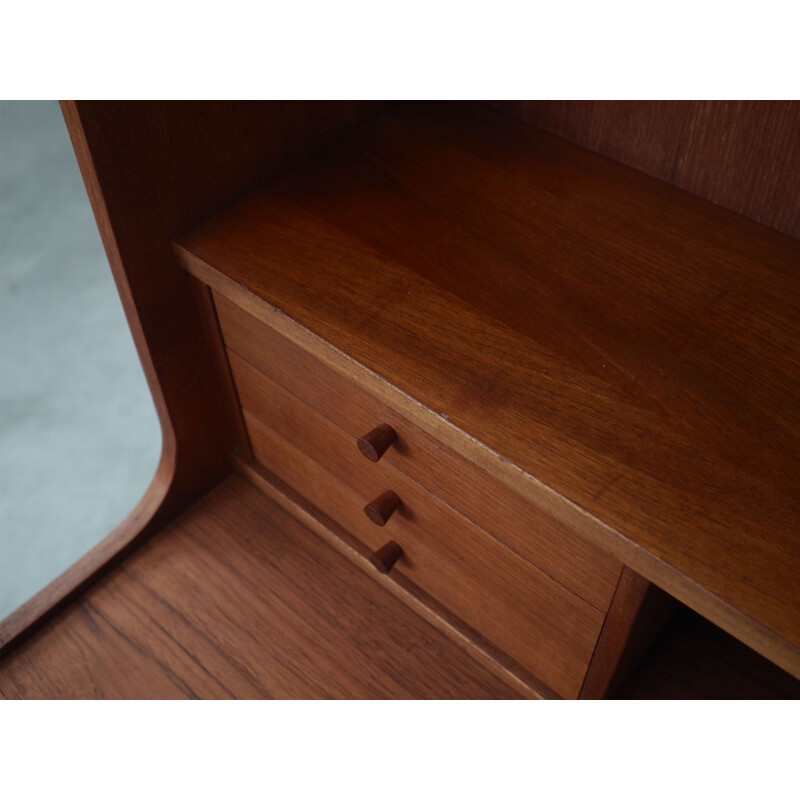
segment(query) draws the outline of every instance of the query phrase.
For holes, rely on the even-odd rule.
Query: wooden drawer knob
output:
[[[384,422],[357,440],[358,447],[362,454],[370,461],[377,462],[382,456],[391,444],[396,440],[397,436],[396,431],[389,425]]]
[[[398,559],[403,555],[403,551],[399,544],[391,540],[378,550],[371,554],[369,558],[371,563],[382,573],[388,574]]]
[[[395,492],[388,490],[372,501],[364,507],[364,511],[367,517],[375,524],[383,527],[400,504],[400,498]]]

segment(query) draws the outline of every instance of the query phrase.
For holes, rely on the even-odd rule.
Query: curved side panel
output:
[[[223,390],[207,338],[208,318],[188,275],[175,263],[169,240],[314,149],[338,131],[374,111],[374,103],[103,102],[63,101],[62,109],[113,274],[162,426],[163,450],[157,473],[144,497],[122,524],[75,564],[0,624],[0,656],[10,649],[232,471],[231,454],[236,448],[235,414]]]

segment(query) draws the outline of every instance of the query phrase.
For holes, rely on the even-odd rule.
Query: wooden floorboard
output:
[[[0,695],[9,698],[515,698],[517,693],[243,479],[233,475],[44,628],[0,663]]]

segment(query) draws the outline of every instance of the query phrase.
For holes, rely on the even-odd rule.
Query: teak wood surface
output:
[[[175,262],[169,240],[297,161],[345,128],[373,113],[380,104],[355,102],[111,102],[67,101],[61,106],[105,249],[162,428],[162,457],[150,488],[129,517],[81,559],[0,623],[0,655],[8,651],[21,639],[217,483],[231,468],[230,453],[237,440],[229,424],[232,415],[224,390],[215,378],[214,349],[209,349],[204,316],[208,304],[197,303],[191,282]]]
[[[782,232],[800,238],[800,101],[712,101],[491,101],[492,106],[520,117],[528,123],[674,185]]]
[[[297,400],[292,400],[275,385],[268,387],[266,380],[258,382],[264,401],[245,415],[255,458],[375,551],[389,539],[397,540],[405,552],[393,570],[404,574],[563,697],[577,697],[603,621],[603,614],[480,529],[390,465],[373,465],[364,459],[348,437],[321,416]],[[384,527],[378,527],[361,511],[364,504],[387,489],[397,492],[403,503]],[[249,398],[250,385],[242,393]]]
[[[399,438],[385,453],[380,463],[391,465],[435,494],[472,521],[601,611],[608,609],[622,568],[619,562],[586,542],[553,517],[543,513],[504,484],[466,460],[420,429],[390,406],[374,398],[314,357],[217,294],[215,304],[229,353],[229,365],[238,376],[242,403],[255,413],[269,401],[259,385],[259,375],[266,376],[314,408],[349,434],[354,442],[379,421],[389,421],[395,428]]]
[[[451,611],[395,570],[389,575],[376,570],[372,557],[374,551],[277,476],[258,463],[237,457],[234,462],[241,475],[362,571],[436,628],[523,697],[530,699],[559,699],[558,695],[528,671],[493,645],[480,633],[466,624]]]
[[[350,103],[77,103],[64,103],[65,116],[119,289],[154,397],[164,433],[164,452],[157,476],[146,496],[125,522],[90,553],[0,625],[0,652],[8,652],[22,637],[106,571],[203,493],[230,468],[230,447],[247,443],[240,431],[230,430],[231,414],[236,395],[228,381],[221,388],[213,376],[215,360],[220,365],[220,352],[209,352],[203,329],[215,324],[208,316],[207,292],[196,296],[190,282],[177,270],[168,246],[169,238],[220,209],[294,163],[348,125],[364,119],[375,110],[373,105]],[[766,422],[777,419],[796,397],[796,384],[785,384],[786,375],[797,374],[790,364],[796,363],[797,325],[797,293],[792,271],[780,267],[787,259],[797,264],[797,244],[763,235],[758,228],[735,217],[657,183],[625,171],[616,174],[612,164],[611,206],[618,223],[638,218],[637,203],[644,197],[644,224],[622,236],[618,244],[622,251],[626,242],[652,237],[659,219],[681,223],[653,237],[656,245],[683,239],[684,243],[653,255],[641,262],[650,265],[650,258],[662,259],[661,268],[651,275],[655,298],[679,306],[677,289],[691,283],[690,268],[721,258],[723,263],[708,274],[701,268],[691,303],[684,308],[688,316],[708,312],[702,323],[688,330],[685,339],[693,349],[704,333],[721,331],[736,309],[735,300],[744,311],[739,324],[732,327],[722,353],[727,355],[744,336],[751,340],[738,364],[735,358],[717,369],[704,389],[721,400],[711,411],[732,409],[733,439],[722,455],[712,448],[711,464],[729,456],[738,428],[751,423],[754,434],[775,432]],[[799,232],[800,218],[797,212],[799,185],[793,178],[794,170],[779,165],[797,163],[798,137],[769,134],[792,129],[789,115],[798,109],[771,112],[766,116],[736,109],[719,114],[719,104],[689,111],[678,136],[672,128],[667,132],[663,114],[647,111],[657,104],[629,104],[637,107],[624,119],[634,120],[634,130],[620,124],[620,112],[609,107],[619,104],[595,104],[590,112],[576,108],[587,104],[572,103],[545,112],[516,109],[523,115],[557,132],[722,203],[783,230]],[[789,619],[790,628],[797,619],[797,597],[787,606],[784,577],[792,571],[797,578],[796,524],[782,542],[769,537],[753,549],[754,565],[742,571],[743,581],[756,589],[749,605],[756,618],[743,613],[739,595],[748,593],[737,586],[736,565],[744,565],[743,551],[762,538],[759,528],[745,527],[743,534],[733,525],[733,557],[727,564],[713,560],[722,549],[720,540],[709,546],[703,531],[700,551],[695,554],[689,534],[675,543],[673,550],[683,546],[701,566],[689,576],[659,555],[639,549],[637,541],[582,508],[517,471],[478,443],[463,445],[463,435],[447,422],[430,416],[413,401],[351,363],[340,353],[334,353],[286,318],[270,322],[325,358],[345,375],[355,374],[358,381],[394,404],[419,421],[430,440],[444,439],[468,458],[493,471],[495,477],[531,497],[592,540],[614,552],[777,661],[797,671],[796,638],[787,650],[785,637],[775,635],[757,600],[769,576],[770,564],[781,545],[786,542],[787,570],[776,577],[782,582],[772,607]],[[141,554],[136,555],[96,591],[79,601],[20,652],[25,654],[19,662],[15,655],[0,664],[0,685],[7,694],[7,667],[14,670],[13,696],[20,696],[19,687],[25,685],[28,696],[69,696],[73,687],[91,697],[103,690],[110,696],[152,696],[150,677],[167,696],[204,695],[197,687],[215,687],[188,662],[167,676],[166,683],[156,672],[166,664],[168,674],[183,656],[158,633],[159,644],[155,644],[153,622],[162,620],[163,605],[156,605],[143,625],[149,626],[148,641],[156,650],[155,662],[146,649],[145,639],[133,635],[129,647],[94,614],[88,600],[103,596],[104,606],[114,605],[124,615],[124,587],[131,584],[124,570],[138,563],[139,556],[150,557],[161,536]],[[775,353],[776,338],[781,326],[785,326],[788,348],[771,383],[750,388],[744,397],[734,391],[726,407],[724,399],[725,378],[735,377],[741,367],[763,355],[762,369],[754,371],[755,380],[762,380]],[[531,193],[541,201],[543,192],[552,212],[562,200],[574,224],[582,211],[575,195],[561,195],[557,179]],[[704,633],[689,641],[680,658],[673,658],[674,674],[670,676],[678,685],[688,665],[693,666],[707,637]],[[684,155],[676,154],[672,169],[653,148],[661,133],[684,149]],[[790,417],[783,431],[790,434],[770,463],[777,465],[790,449],[796,454],[796,417]],[[540,157],[552,162],[554,176],[564,153],[581,153],[554,145],[548,156],[547,137],[540,137]],[[587,174],[566,183],[573,190],[585,181],[595,186],[595,201],[605,194],[598,189],[606,178],[603,168],[594,177],[590,168]],[[653,680],[637,678],[636,696],[669,696],[667,683],[652,692]],[[731,278],[735,288],[733,298],[706,291],[721,276]],[[667,280],[663,297],[659,281],[682,257],[687,263],[677,270],[680,281]],[[652,386],[633,372],[630,377],[630,394],[644,393]],[[715,675],[728,665],[732,654],[723,646],[711,668]],[[775,439],[766,437],[750,474],[765,473],[763,453]],[[741,458],[733,463],[734,472],[747,472],[741,465],[748,459],[752,438],[742,443]],[[679,395],[683,382],[698,376],[679,372],[677,382],[673,371],[665,374]],[[266,318],[262,307],[254,298],[236,293],[236,299]],[[706,572],[719,573],[719,579],[709,593],[698,580]],[[503,124],[494,122],[489,127],[499,126],[496,134],[485,134],[487,140],[509,141]],[[511,164],[516,157],[514,149],[506,160],[502,149],[485,161]],[[218,635],[203,629],[193,634],[184,630],[189,638],[214,639]],[[131,657],[131,669],[115,660],[121,649]],[[523,263],[525,248],[512,248],[511,260]],[[790,469],[784,473],[793,492],[798,471]],[[635,187],[632,203],[625,202],[627,180]],[[441,208],[442,199],[434,196],[425,211]],[[724,510],[730,480],[718,492]],[[465,114],[451,106],[443,114],[454,119]],[[670,645],[656,659],[656,664],[671,659]],[[710,696],[708,675],[702,675],[706,688],[693,696]],[[727,576],[733,589],[715,595]],[[468,300],[473,290],[468,284],[465,291],[452,293]],[[629,291],[610,305],[610,313],[629,296]],[[576,156],[572,170],[580,172],[583,156]],[[629,259],[622,266],[632,280],[634,273]],[[605,234],[610,241],[618,234],[619,225]],[[501,216],[488,220],[490,229],[503,221]],[[706,348],[705,357],[716,356],[720,349]],[[643,117],[649,120],[643,135],[638,121]],[[761,285],[751,302],[748,294],[751,287]],[[784,299],[772,309],[768,301],[774,297]],[[697,390],[687,394],[686,403],[697,399]],[[188,674],[197,682],[195,688],[183,677]],[[391,293],[397,299],[403,292],[396,286]],[[654,169],[648,160],[655,153],[657,162]],[[201,619],[202,626],[212,625],[213,619]],[[165,624],[172,625],[175,618],[165,615]],[[785,390],[771,399],[776,386]],[[614,190],[612,182],[627,174]],[[457,136],[451,138],[457,151],[460,147]],[[555,337],[554,346],[563,345],[563,339]],[[703,512],[693,505],[689,515]],[[746,680],[741,696],[749,696]],[[574,284],[576,272],[565,276]],[[718,529],[711,538],[724,539]],[[519,216],[513,208],[510,212],[513,221]],[[702,257],[694,260],[695,245]],[[707,229],[697,237],[695,227]],[[356,230],[357,238],[371,239]],[[592,253],[593,264],[602,254]],[[721,124],[706,124],[711,117]],[[464,174],[468,183],[477,177]],[[439,114],[431,106],[425,113]],[[519,186],[515,177],[508,187]],[[413,189],[413,180],[402,189]],[[399,183],[413,177],[409,172]],[[449,170],[446,162],[440,176]],[[634,257],[643,255],[634,247]],[[748,414],[753,405],[758,414]],[[738,512],[734,503],[733,523]],[[487,115],[475,111],[478,119]],[[334,241],[342,232],[334,231]],[[652,396],[654,404],[662,396]],[[653,534],[663,536],[663,528]],[[761,257],[765,263],[755,267]],[[651,323],[657,330],[661,322]],[[385,310],[378,304],[376,313]],[[410,112],[402,109],[400,117]]]
[[[579,695],[580,699],[603,699],[616,693],[631,671],[675,609],[677,601],[630,569],[623,568],[612,604],[606,617]]]
[[[447,698],[495,699],[518,698],[517,693],[240,477],[232,476],[144,546],[39,633],[21,645],[0,664],[0,696],[7,698]]]
[[[183,237],[175,249],[185,268],[413,419],[416,424],[538,503],[648,578],[797,675],[800,666],[800,242],[490,110],[425,104],[395,107],[342,142]]]

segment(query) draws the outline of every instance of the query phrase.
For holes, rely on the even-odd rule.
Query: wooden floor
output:
[[[512,698],[518,695],[489,671],[240,477],[232,476],[69,608],[0,663],[0,696],[11,698]]]

